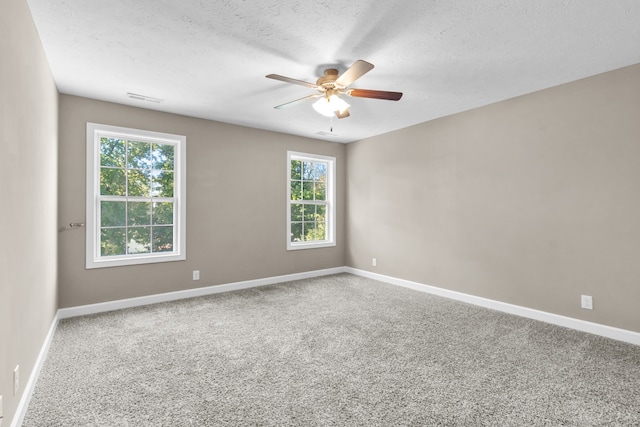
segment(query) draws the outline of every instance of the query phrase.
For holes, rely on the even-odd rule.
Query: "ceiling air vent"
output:
[[[155,103],[161,103],[165,100],[158,98],[156,98],[139,94],[131,93],[127,93],[127,97],[131,99],[150,102]]]
[[[334,133],[331,132],[319,131],[315,134],[322,136],[328,136],[337,137],[338,135]]]

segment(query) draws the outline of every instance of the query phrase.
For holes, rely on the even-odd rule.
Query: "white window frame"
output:
[[[287,207],[286,211],[287,225],[286,236],[287,246],[287,250],[293,250],[319,248],[336,246],[336,190],[335,192],[336,184],[335,174],[336,168],[336,158],[328,156],[305,153],[292,151],[287,151]],[[321,241],[314,241],[292,242],[291,237],[291,164],[292,160],[297,160],[305,162],[322,162],[327,164],[326,203],[326,232],[326,239]]]
[[[86,154],[86,269],[186,260],[186,137],[182,135],[177,135],[87,122],[86,129],[87,148]],[[105,136],[138,141],[174,145],[174,188],[173,201],[174,205],[173,238],[173,252],[165,252],[138,254],[130,254],[104,257],[100,255],[100,155],[100,138]]]

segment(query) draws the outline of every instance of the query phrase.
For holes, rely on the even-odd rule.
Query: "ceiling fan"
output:
[[[404,93],[375,90],[348,88],[352,83],[375,67],[374,65],[363,60],[358,60],[340,76],[338,70],[333,68],[326,69],[323,76],[318,79],[315,84],[275,74],[270,74],[265,77],[316,89],[320,93],[311,95],[273,107],[279,109],[290,107],[307,100],[319,98],[313,105],[314,109],[321,114],[330,117],[336,116],[341,119],[350,116],[349,109],[350,105],[343,100],[339,95],[345,95],[353,97],[369,98],[398,101]]]

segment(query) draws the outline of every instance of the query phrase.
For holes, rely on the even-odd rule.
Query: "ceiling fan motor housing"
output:
[[[330,68],[324,71],[324,75],[318,79],[316,83],[317,87],[320,92],[329,92],[342,91],[346,88],[336,84],[336,81],[339,75],[338,69]]]

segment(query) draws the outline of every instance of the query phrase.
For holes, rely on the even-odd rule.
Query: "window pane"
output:
[[[291,163],[291,179],[294,180],[299,180],[301,179],[302,171],[302,161],[292,160]]]
[[[316,205],[316,221],[320,221],[325,222],[326,220],[326,206],[322,205]]]
[[[315,163],[314,174],[316,180],[323,180],[326,178],[327,170],[327,164],[325,163]]]
[[[128,254],[145,253],[149,253],[151,246],[151,227],[129,227],[128,230]]]
[[[146,170],[128,170],[128,195],[133,196],[137,196],[150,197],[150,171]]]
[[[302,182],[300,181],[292,181],[291,184],[291,200],[302,200]]]
[[[173,203],[165,202],[153,202],[153,224],[166,224],[170,225],[173,224]]]
[[[291,221],[302,221],[303,205],[299,204],[295,203],[297,204],[292,203],[291,206]]]
[[[324,222],[316,222],[316,240],[326,240],[326,223]]]
[[[103,166],[124,167],[125,163],[125,140],[102,137],[100,140],[100,165]]]
[[[314,182],[312,181],[303,181],[303,200],[314,200]]]
[[[307,241],[311,241],[316,240],[315,235],[315,223],[313,222],[305,222],[303,223],[304,231],[304,240]]]
[[[291,224],[291,242],[298,242],[303,240],[302,233],[302,223],[298,222]]]
[[[152,168],[159,170],[174,170],[174,146],[167,144],[152,144],[152,157],[153,163]]]
[[[160,227],[153,227],[153,252],[169,252],[173,251],[173,226],[162,226]]]
[[[315,206],[313,205],[305,205],[304,208],[304,221],[315,221]]]
[[[315,200],[319,200],[326,201],[326,185],[324,181],[317,181],[315,184]]]
[[[134,141],[128,141],[127,160],[127,168],[146,169],[151,169],[151,145],[150,143]]]
[[[174,173],[166,171],[153,171],[152,196],[157,197],[173,197],[174,191]]]
[[[312,162],[303,162],[302,169],[302,179],[305,180],[313,180],[314,174],[314,167]]]
[[[106,201],[101,201],[100,204],[101,215],[101,219],[100,223],[101,227],[124,226],[126,225],[126,202]]]
[[[104,168],[100,168],[100,195],[115,195],[122,196],[126,195],[126,181],[124,169]]]
[[[138,225],[151,225],[151,204],[148,202],[129,202],[127,206],[127,210],[128,212],[127,217],[129,226]]]
[[[126,233],[125,228],[110,228],[108,229],[101,229],[101,239],[100,244],[101,256],[125,255],[126,251]]]

